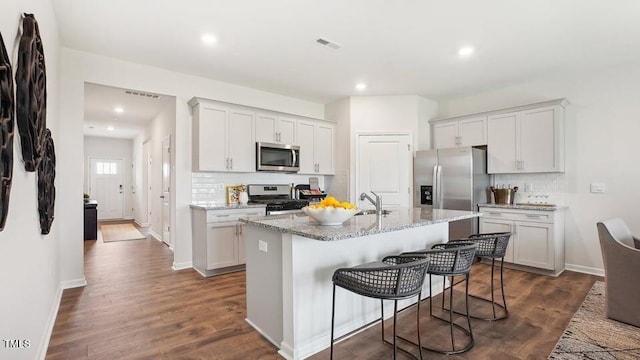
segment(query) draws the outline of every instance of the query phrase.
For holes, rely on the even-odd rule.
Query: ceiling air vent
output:
[[[138,96],[155,99],[159,99],[160,97],[160,95],[133,90],[125,90],[125,93],[131,95]]]
[[[318,43],[324,46],[327,46],[332,49],[336,50],[341,48],[342,46],[339,44],[327,39],[323,38],[319,38],[315,41]]]

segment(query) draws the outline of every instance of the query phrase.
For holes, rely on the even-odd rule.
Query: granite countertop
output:
[[[328,241],[339,240],[376,234],[397,231],[405,229],[426,226],[433,224],[477,217],[482,214],[476,212],[452,210],[409,208],[402,208],[393,210],[378,221],[377,215],[356,215],[339,226],[320,226],[316,221],[304,214],[291,214],[287,215],[254,217],[239,220],[244,223],[257,226],[284,233],[289,233],[317,240]]]
[[[243,205],[239,204],[229,205],[223,202],[212,202],[204,204],[191,204],[190,207],[195,209],[210,210],[221,210],[240,209],[259,208],[263,208],[267,206],[264,204],[249,204]]]
[[[564,208],[565,207],[561,205],[547,204],[529,204],[523,203],[511,205],[499,204],[492,204],[486,203],[488,204],[478,204],[479,207],[487,207],[509,209],[530,210],[553,211]]]

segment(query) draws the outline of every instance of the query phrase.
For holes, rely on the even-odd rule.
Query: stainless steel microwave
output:
[[[258,142],[256,144],[256,171],[263,171],[286,172],[299,172],[299,164],[300,147],[296,145],[292,145]]]

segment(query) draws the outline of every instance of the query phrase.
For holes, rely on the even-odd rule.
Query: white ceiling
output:
[[[174,97],[127,89],[123,89],[95,84],[85,83],[84,134],[90,136],[125,138],[132,139],[143,131],[148,124],[171,102],[176,101]],[[122,108],[123,113],[116,113],[115,108]],[[110,125],[115,130],[107,130]],[[130,90],[131,94],[125,93]]]
[[[324,103],[352,95],[418,94],[434,99],[468,94],[555,73],[606,67],[640,60],[640,0],[463,0],[441,1],[419,0],[321,0],[237,0],[139,0],[117,1],[56,0],[52,2],[55,8],[63,46],[113,57]],[[457,49],[467,43],[476,47],[476,53],[466,59],[458,58]],[[214,33],[220,41],[212,47],[205,47],[199,39],[204,32]],[[321,36],[343,45],[341,49],[333,50],[315,43]],[[365,91],[357,92],[354,87],[361,80],[369,85]]]

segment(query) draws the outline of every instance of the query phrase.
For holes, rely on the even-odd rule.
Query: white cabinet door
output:
[[[208,230],[207,243],[207,254],[206,269],[209,270],[227,267],[237,265],[238,263],[236,224],[231,223],[227,225],[220,225],[210,226]]]
[[[251,112],[232,110],[229,117],[229,129],[227,138],[228,142],[230,164],[229,165],[229,171],[238,172],[255,172],[255,151],[254,128],[254,114]]]
[[[433,129],[433,148],[435,149],[455,147],[457,146],[458,126],[458,121],[452,121],[450,122],[446,122],[438,123],[434,124]]]
[[[560,167],[559,137],[561,134],[559,127],[559,120],[556,112],[559,110],[555,107],[546,107],[548,108],[535,109],[522,112],[520,118],[520,150],[521,170],[524,172],[540,172],[563,171]]]
[[[487,144],[486,129],[486,125],[487,117],[478,117],[480,118],[475,118],[460,120],[458,123],[458,144],[461,146],[472,146],[485,145]]]
[[[199,171],[227,171],[227,148],[226,144],[227,124],[228,111],[224,108],[220,108],[206,105],[207,106],[200,105],[198,124],[198,133],[193,135],[198,137],[198,148],[193,150],[198,151],[198,162],[197,167]]]
[[[256,113],[255,132],[256,142],[262,142],[273,143],[277,141],[276,136],[277,121],[277,116],[274,114]]]
[[[514,250],[515,263],[550,270],[554,270],[554,263],[553,224],[532,222],[523,222],[518,221],[514,222],[517,239]]]
[[[280,116],[279,115],[278,121],[278,125],[277,129],[278,133],[278,142],[285,144],[296,144],[296,119]]]
[[[489,117],[487,126],[488,130],[487,148],[488,148],[487,158],[488,173],[512,173],[519,172],[518,167],[518,158],[517,147],[518,129],[517,124],[520,113],[508,113]]]
[[[297,133],[298,139],[298,144],[300,147],[300,168],[299,173],[304,174],[315,174],[315,123],[307,121],[299,120],[298,123],[298,129]]]
[[[334,133],[334,126],[332,125],[319,123],[316,127],[315,154],[316,171],[320,174],[331,175],[335,173],[334,160],[334,150],[335,146]]]
[[[243,226],[242,224],[238,224],[238,234],[237,238],[238,250],[238,263],[239,265],[246,264],[246,256],[245,241],[243,233]]]
[[[480,223],[480,233],[487,233],[508,232],[512,232],[512,221],[489,218],[481,218]],[[504,262],[514,262],[514,245],[515,239],[513,233],[505,253]]]

